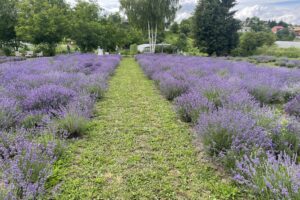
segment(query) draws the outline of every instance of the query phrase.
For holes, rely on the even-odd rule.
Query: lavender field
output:
[[[50,58],[41,58],[24,61],[14,62],[6,62],[0,65],[0,168],[1,175],[0,182],[0,199],[36,199],[42,196],[45,191],[45,185],[47,178],[52,174],[52,165],[60,156],[65,149],[64,139],[81,137],[85,133],[88,127],[88,121],[93,114],[93,108],[96,101],[103,97],[104,93],[107,89],[108,80],[118,65],[121,59],[121,56],[97,56],[93,54],[73,54],[69,55],[63,55]]]
[[[188,57],[169,55],[137,55],[137,60],[148,77],[154,80],[162,95],[174,103],[176,111],[183,121],[191,123],[197,136],[202,143],[207,154],[223,165],[228,171],[236,182],[253,189],[259,199],[300,199],[300,167],[299,163],[300,143],[300,69],[260,67],[244,62],[232,62],[216,58]]]

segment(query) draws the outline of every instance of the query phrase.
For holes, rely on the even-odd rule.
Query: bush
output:
[[[297,117],[300,117],[300,95],[299,95],[296,97],[288,103],[287,103],[285,107],[285,111],[289,114]]]
[[[196,127],[196,131],[201,137],[204,145],[209,154],[213,156],[222,157],[226,159],[224,159],[226,167],[231,167],[235,165],[235,160],[242,157],[244,154],[249,155],[253,152],[257,151],[261,149],[267,149],[271,148],[272,144],[271,140],[267,137],[267,133],[261,128],[257,126],[255,120],[243,113],[239,111],[235,111],[226,109],[221,109],[212,113],[202,114],[201,113],[198,123]]]
[[[44,44],[39,44],[35,46],[34,52],[37,53],[43,52],[43,55],[46,56],[54,56],[56,53],[56,45],[43,43]]]
[[[137,44],[134,44],[130,45],[130,55],[134,56],[134,55],[138,54],[138,48]]]
[[[3,47],[2,50],[5,56],[12,56],[14,51],[14,49],[10,47]]]
[[[18,123],[21,117],[21,111],[18,107],[18,106],[17,102],[12,99],[7,98],[3,97],[1,98],[0,96],[0,130],[6,130],[16,126]]]
[[[27,116],[22,120],[21,126],[26,129],[31,129],[36,128],[42,125],[43,115],[35,114],[31,114]]]
[[[86,133],[86,132],[88,128],[88,119],[84,116],[82,114],[79,110],[75,110],[75,108],[71,109],[72,108],[63,108],[60,112],[60,117],[56,120],[55,121],[55,126],[60,134],[64,137],[70,138],[74,138],[79,137]]]
[[[238,48],[239,50],[238,51],[236,50],[235,54],[240,53],[244,56],[251,55],[253,55],[257,49],[258,48],[264,46],[264,45],[269,46],[273,45],[275,43],[276,39],[276,38],[272,32],[268,33],[269,32],[246,32],[248,33],[244,33],[240,38],[240,43]]]
[[[6,133],[0,132],[1,144],[0,142],[1,152],[1,159],[2,179],[5,183],[6,190],[9,191],[5,199],[36,199],[42,195],[45,191],[44,186],[47,179],[51,174],[52,170],[51,163],[52,165],[55,159],[53,152],[55,145],[50,143],[45,146],[31,142],[22,135],[15,135],[11,133]]]
[[[186,83],[185,84],[183,80],[178,80],[169,74],[165,73],[161,75],[164,77],[164,78],[159,81],[159,87],[161,92],[167,99],[172,101],[173,100],[177,97],[178,97],[187,91],[188,87]]]
[[[275,130],[271,137],[272,137],[274,151],[277,153],[280,152],[284,152],[290,156],[299,155],[300,155],[300,126],[299,122],[293,121],[294,120],[289,120]]]
[[[198,119],[200,114],[203,113],[211,111],[214,109],[214,105],[208,101],[208,99],[202,96],[199,92],[193,91],[186,93],[175,99],[175,103],[176,109],[179,115],[183,121],[187,122],[191,122],[195,123]]]
[[[253,189],[256,193],[259,199],[276,199],[285,200],[296,199],[300,199],[300,184],[299,180],[300,176],[300,166],[296,164],[296,161],[294,157],[291,157],[284,153],[281,153],[277,156],[269,152],[266,159],[264,157],[252,155],[253,156],[245,156],[241,161],[237,163],[236,168],[234,179],[239,183],[248,186]]]
[[[65,88],[65,87],[54,85],[44,85],[39,88],[32,90],[27,96],[23,103],[23,105],[24,109],[30,111],[34,110],[43,112],[44,113],[48,113],[52,111],[52,110],[56,110],[63,106],[65,106],[75,97],[75,93],[73,90]]]

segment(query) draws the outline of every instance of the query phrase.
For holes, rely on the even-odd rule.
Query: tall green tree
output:
[[[210,55],[216,54],[218,56],[229,54],[238,44],[238,31],[240,27],[240,22],[234,18],[235,11],[231,10],[236,4],[236,0],[201,0],[198,4],[194,16],[194,32],[195,42],[197,47]]]
[[[190,18],[182,20],[180,24],[180,33],[182,33],[186,35],[186,36],[190,36],[192,31],[193,25],[193,19],[191,16]]]
[[[101,38],[102,28],[100,22],[100,7],[95,3],[83,1],[78,1],[75,7],[72,12],[71,31],[70,37],[75,41],[83,53],[84,52],[89,52],[97,48],[100,44],[99,45],[99,41]]]
[[[252,31],[257,32],[266,31],[264,32],[270,31],[270,27],[269,29],[267,22],[265,22],[261,20],[259,20],[261,19],[257,17],[253,17],[251,18],[247,18],[245,22],[246,26],[250,27]]]
[[[18,22],[16,27],[16,31],[17,35],[22,41],[26,41],[35,44],[45,44],[48,46],[50,55],[55,55],[55,50],[56,44],[60,42],[66,35],[69,29],[69,21],[68,14],[69,6],[62,0],[21,0],[18,6]]]
[[[295,33],[290,31],[288,28],[285,28],[281,30],[276,33],[277,37],[278,40],[283,41],[293,41],[296,37]]]
[[[16,36],[15,27],[17,23],[17,0],[0,0],[0,45],[4,44],[5,43],[11,42],[16,39]]]
[[[185,34],[181,33],[180,33],[176,43],[177,48],[182,51],[186,51],[187,49],[188,42],[187,37]]]
[[[175,22],[171,25],[170,29],[172,33],[177,34],[179,30],[179,26],[177,22]]]
[[[171,23],[175,19],[176,13],[179,8],[179,0],[120,0],[122,10],[124,11],[127,16],[130,23],[139,28],[140,28],[144,31],[148,30],[148,34],[149,42],[151,47],[150,49],[154,54],[157,40],[158,31],[164,30],[167,25]]]

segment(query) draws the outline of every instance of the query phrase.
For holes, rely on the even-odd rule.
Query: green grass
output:
[[[52,198],[61,200],[84,199],[237,199],[240,194],[239,189],[220,173],[198,152],[193,144],[193,138],[189,126],[179,121],[170,103],[163,98],[155,88],[153,82],[147,79],[133,58],[124,58],[110,83],[110,88],[104,99],[96,105],[96,117],[90,124],[89,133],[83,138],[71,143],[62,159],[56,164],[55,173],[49,182],[49,186],[61,185]]]

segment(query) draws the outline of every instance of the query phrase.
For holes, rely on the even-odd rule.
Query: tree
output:
[[[245,33],[241,36],[240,41],[239,50],[241,55],[245,56],[252,55],[255,51],[258,48],[264,46],[264,45],[269,46],[273,45],[276,40],[276,39],[275,35],[271,32],[248,32],[246,33]]]
[[[177,41],[176,45],[178,49],[182,51],[186,51],[188,43],[187,40],[187,36],[185,34],[181,33],[180,34]]]
[[[150,49],[154,54],[157,40],[158,31],[164,30],[167,24],[170,24],[175,18],[176,13],[179,8],[179,0],[120,0],[122,10],[124,11],[128,18],[129,22],[138,28],[140,28],[144,31],[148,30],[148,36],[150,45]]]
[[[79,47],[82,52],[88,52],[92,51],[97,48],[100,45],[99,40],[104,37],[102,37],[102,30],[103,30],[99,21],[100,21],[100,9],[98,5],[94,3],[82,1],[78,1],[78,2],[73,10],[72,15],[72,23],[70,36],[76,43]]]
[[[16,32],[18,37],[24,41],[30,42],[34,44],[44,44],[48,45],[49,49],[49,54],[54,56],[55,52],[55,48],[56,44],[60,42],[64,37],[67,33],[69,28],[68,25],[68,4],[65,3],[64,0],[22,0],[19,4],[19,11],[18,22],[16,28]]]
[[[240,28],[240,22],[234,18],[235,11],[232,11],[232,9],[236,4],[236,0],[203,0],[198,3],[194,16],[194,24],[195,22],[194,30],[194,34],[196,46],[204,51],[211,56],[215,53],[217,56],[229,54],[238,44],[238,34],[237,32]]]
[[[289,29],[287,28],[285,28],[281,30],[276,33],[277,37],[278,40],[283,41],[292,41],[294,40],[296,36],[294,32],[289,31]]]
[[[16,6],[17,4],[17,0],[0,0],[0,46],[1,48],[2,44],[11,42],[16,39],[16,36],[15,27],[17,23],[17,10]]]
[[[193,25],[193,20],[191,16],[189,19],[185,19],[181,21],[180,26],[180,32],[186,35],[187,36],[189,36],[191,34]]]
[[[252,31],[257,32],[264,31],[268,31],[271,29],[267,26],[267,22],[265,22],[261,20],[259,20],[261,19],[257,17],[253,17],[251,18],[247,18],[245,23],[246,25],[246,26],[250,27]]]
[[[179,30],[179,26],[177,22],[175,22],[171,25],[170,29],[172,33],[177,34]]]

